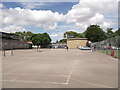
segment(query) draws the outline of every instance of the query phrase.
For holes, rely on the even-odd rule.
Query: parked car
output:
[[[91,50],[91,48],[86,46],[83,46],[78,49],[82,50]]]
[[[118,48],[114,46],[110,47],[114,50],[116,50]]]

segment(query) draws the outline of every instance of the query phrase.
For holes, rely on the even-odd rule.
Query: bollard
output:
[[[114,49],[111,53],[111,56],[114,56]]]

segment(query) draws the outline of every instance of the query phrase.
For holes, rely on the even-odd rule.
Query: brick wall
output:
[[[80,39],[81,40],[67,40],[67,45],[69,48],[73,48],[74,49],[81,46],[86,46],[88,40],[84,40]]]

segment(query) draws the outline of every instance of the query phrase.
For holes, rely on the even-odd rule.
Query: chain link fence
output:
[[[108,55],[110,55],[116,58],[120,59],[120,36],[115,36],[117,37],[110,38],[100,42],[96,42],[91,44],[91,48],[93,48],[98,51],[104,53]]]

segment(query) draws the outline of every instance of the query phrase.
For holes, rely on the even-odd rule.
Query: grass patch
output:
[[[114,57],[120,59],[120,50],[114,50]],[[113,50],[99,50],[99,52],[106,53],[104,54],[110,55],[111,55],[111,54]]]

